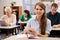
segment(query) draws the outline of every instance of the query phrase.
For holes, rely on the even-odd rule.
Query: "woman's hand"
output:
[[[48,34],[44,34],[46,35],[41,35],[41,37],[48,37]]]
[[[12,25],[6,22],[4,22],[5,26],[10,26]]]
[[[26,27],[25,26],[24,32],[25,34],[29,34],[29,32],[30,28]]]
[[[24,32],[26,34],[32,34],[34,36],[44,37],[48,37],[48,34],[43,35],[39,33],[36,32],[33,28],[25,27]]]
[[[35,36],[37,36],[37,33],[33,28],[25,27],[24,32],[26,34],[31,34]]]

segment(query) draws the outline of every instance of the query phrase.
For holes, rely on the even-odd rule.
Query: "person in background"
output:
[[[47,18],[51,20],[51,24],[52,28],[59,28],[60,26],[60,13],[58,11],[57,13],[58,5],[56,3],[52,3],[51,7],[51,11],[47,13]],[[51,37],[60,37],[60,31],[56,30],[52,30],[50,36]]]
[[[6,7],[5,9],[5,13],[7,13],[1,17],[1,20],[3,20],[5,24],[3,25],[8,26],[16,25],[16,15],[14,14],[12,14],[12,9],[10,7]]]
[[[35,17],[31,19],[27,22],[27,26],[25,27],[24,32],[26,34],[32,34],[34,36],[44,37],[48,37],[48,35],[49,35],[52,28],[51,26],[51,22],[48,18],[47,20],[46,13],[45,7],[46,8],[44,4],[42,2],[38,2],[37,4],[36,2],[35,9],[36,17]]]
[[[31,17],[32,19],[32,17],[29,11],[28,10],[24,10],[24,14],[22,15],[21,16],[19,20],[21,22],[28,21]],[[24,27],[25,26],[27,25],[25,24],[24,24],[20,23],[20,29],[22,29],[23,31]]]
[[[10,7],[6,7],[5,10],[5,16],[4,14],[1,18],[2,21],[4,21],[4,25],[1,26],[7,26],[5,27],[16,25],[16,15],[14,14],[12,14],[12,9]],[[11,31],[5,30],[1,30],[2,33],[6,33],[7,37],[9,34],[7,33],[11,33],[15,30],[13,29],[9,30]]]
[[[24,10],[24,16],[23,14],[20,18],[20,21],[28,21],[31,17],[32,19],[32,17],[29,11],[28,10]]]
[[[60,27],[60,13],[58,11],[57,13],[58,5],[56,3],[52,3],[51,7],[51,11],[47,13],[47,18],[51,20],[51,26],[54,28]]]

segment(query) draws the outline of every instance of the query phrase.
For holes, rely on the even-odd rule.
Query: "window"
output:
[[[47,1],[54,2],[54,0],[40,0],[43,1]]]
[[[30,11],[31,14],[35,14],[34,11],[34,5],[41,0],[23,0],[23,11],[26,9]]]

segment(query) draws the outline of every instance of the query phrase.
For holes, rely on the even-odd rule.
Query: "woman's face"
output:
[[[11,16],[11,12],[6,12],[7,17],[8,16]]]
[[[36,5],[35,11],[36,15],[40,17],[41,16],[43,15],[44,11],[39,5]]]
[[[24,16],[27,17],[27,15],[24,11]]]

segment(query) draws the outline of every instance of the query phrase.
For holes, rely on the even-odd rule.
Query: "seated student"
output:
[[[47,13],[47,18],[51,20],[51,24],[52,28],[59,28],[60,26],[60,13],[58,11],[57,13],[58,5],[56,3],[52,3],[51,7],[51,11]],[[51,32],[50,36],[55,37],[60,37],[60,31],[56,30],[55,30],[51,31]]]
[[[23,14],[20,18],[20,21],[27,21],[32,17],[29,11],[28,10],[24,10],[24,16]]]
[[[7,13],[1,17],[1,20],[5,21],[4,22],[4,26],[11,26],[16,25],[16,15],[14,14],[12,14],[12,9],[10,7],[6,7],[5,9],[5,13]],[[8,31],[9,30],[3,30],[0,32],[6,33],[7,36],[8,34],[7,35]],[[12,28],[9,32],[9,33],[13,32],[13,30]]]
[[[5,13],[7,13],[1,17],[1,21],[2,19],[5,23],[5,26],[9,26],[16,25],[16,15],[12,14],[12,9],[10,7],[6,7],[5,9]]]
[[[57,13],[58,5],[56,3],[52,3],[51,7],[51,11],[47,13],[47,18],[51,20],[51,26],[54,28],[60,27],[60,13],[58,11]]]
[[[28,10],[24,10],[24,15],[21,16],[19,20],[20,22],[27,21],[31,18],[32,18],[32,17],[29,11]],[[25,24],[20,24],[20,29],[24,30],[22,29],[24,29],[24,25],[27,25]]]
[[[48,18],[47,20],[46,13],[45,7],[46,8],[44,4],[42,2],[38,2],[37,4],[36,2],[35,9],[36,17],[29,20],[26,27],[25,26],[24,33],[29,34],[33,34],[31,35],[35,36],[48,37],[48,35],[49,35],[52,28],[51,26],[51,22]]]

